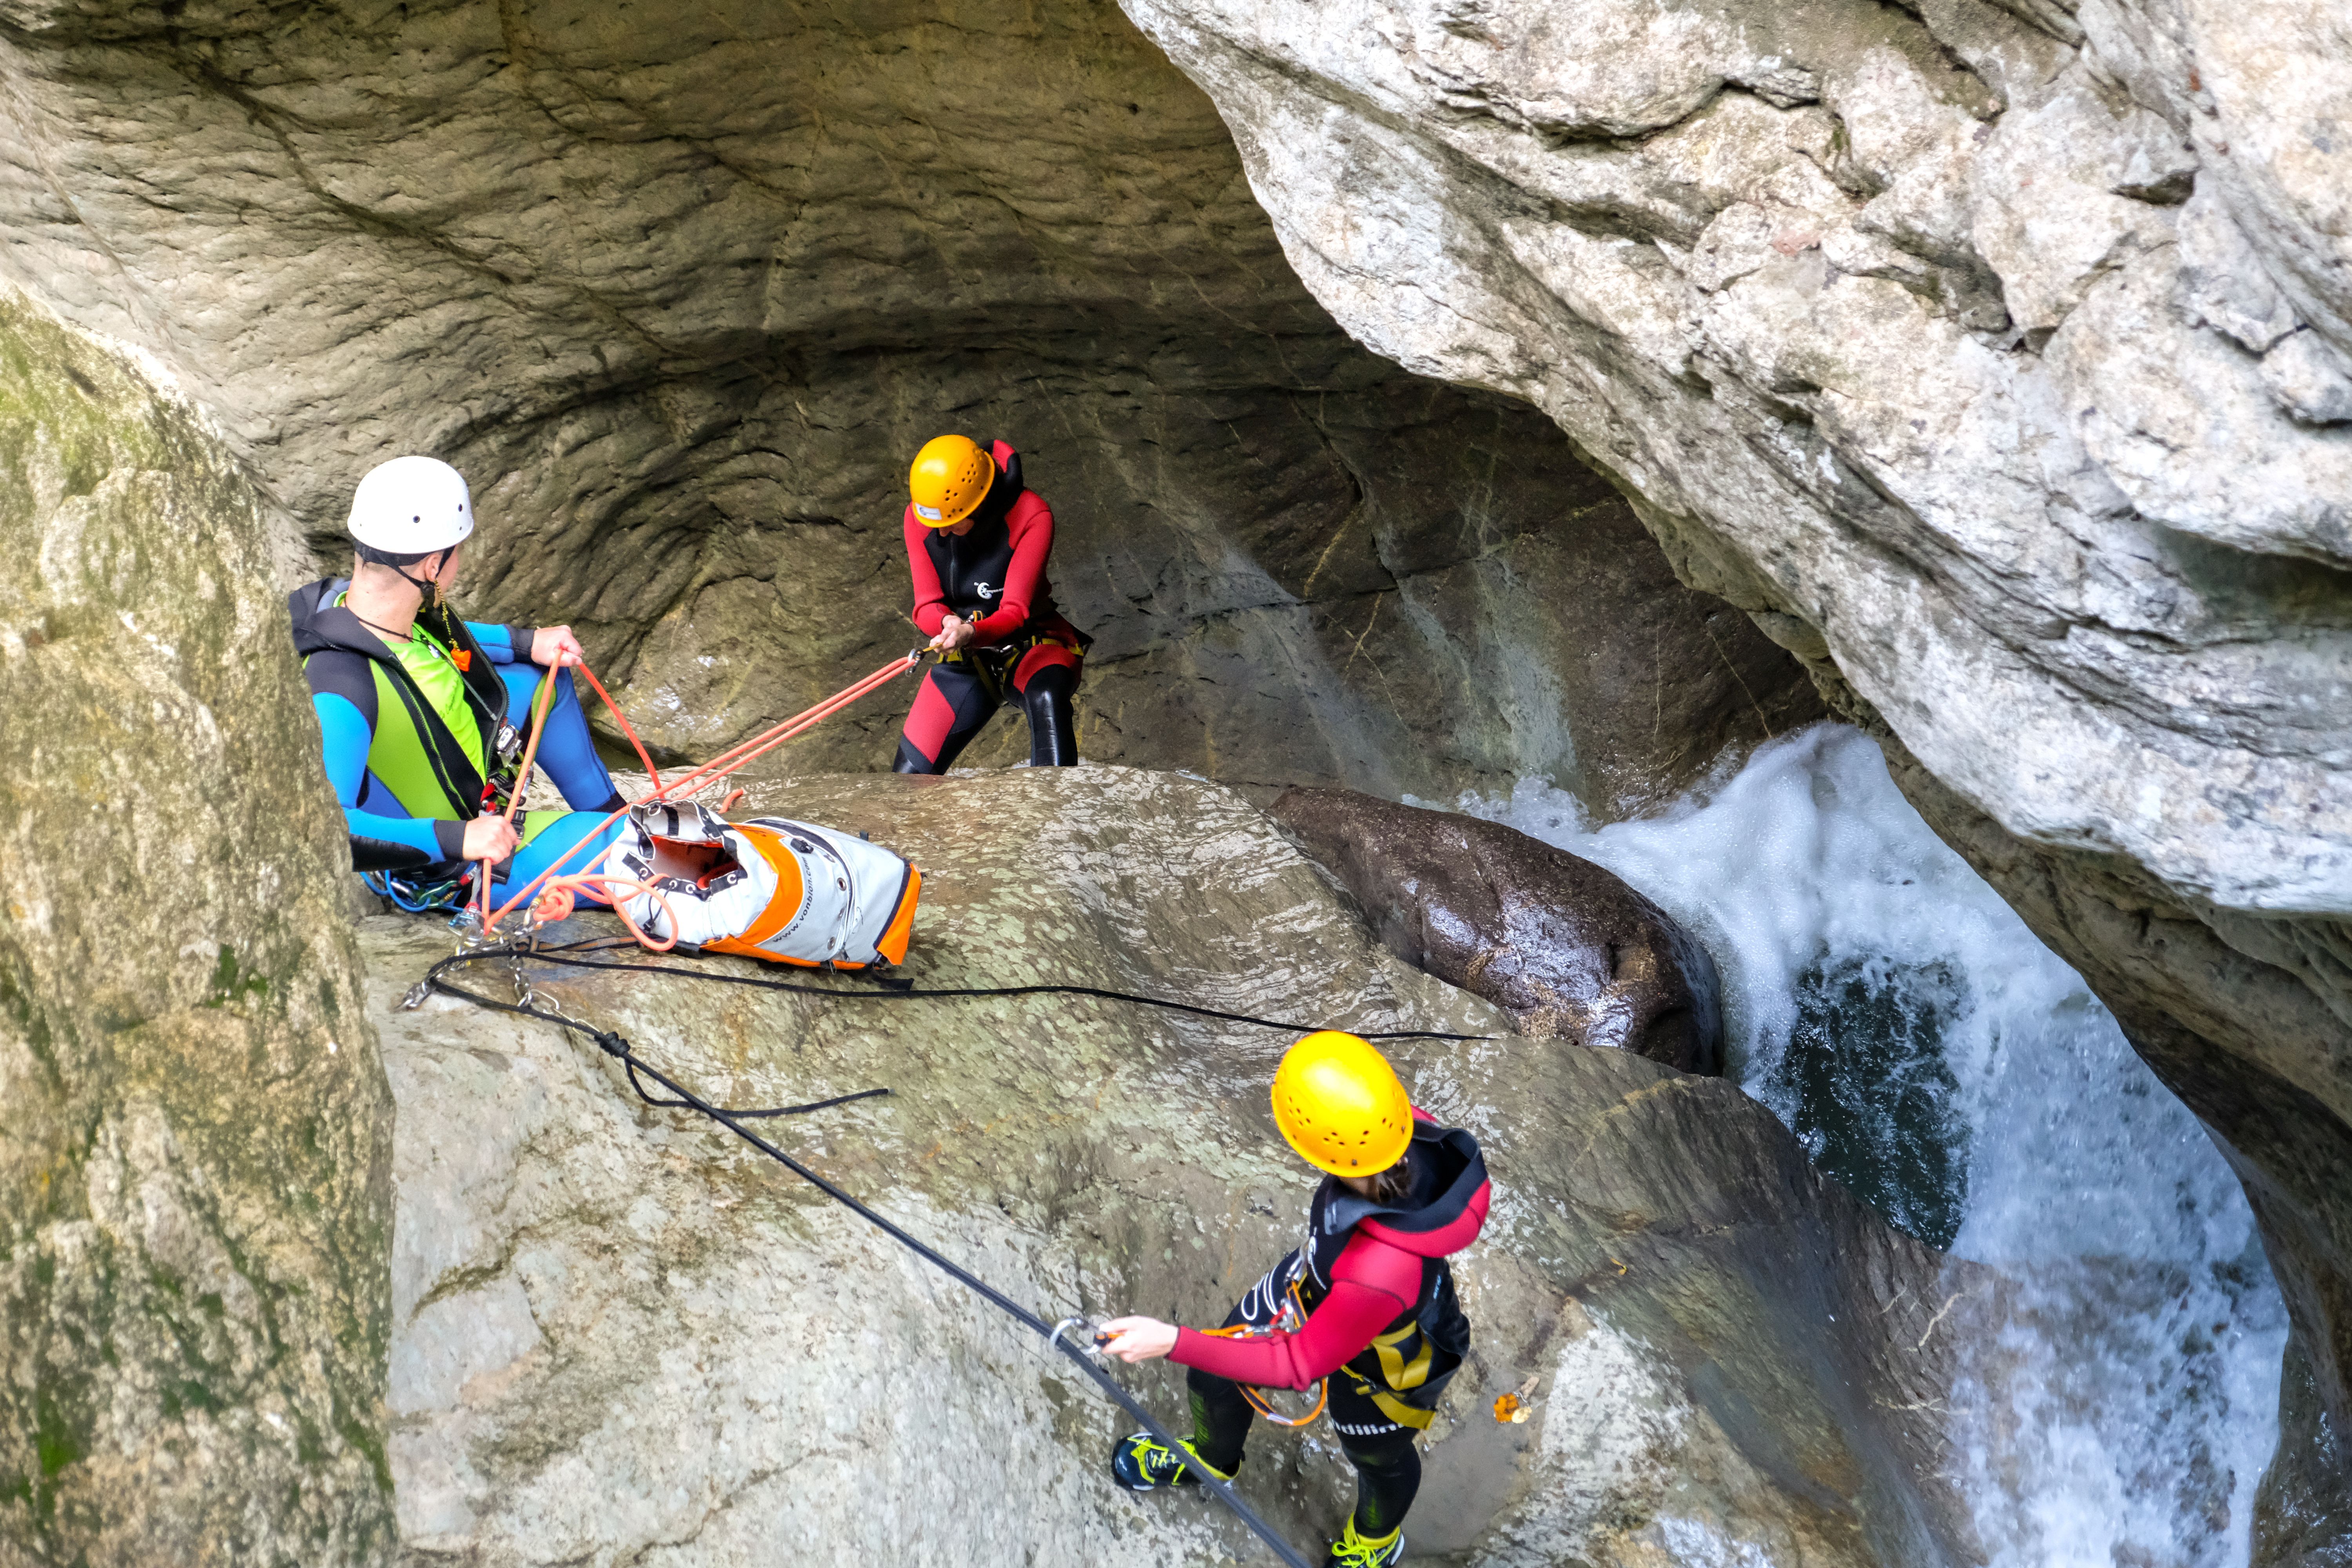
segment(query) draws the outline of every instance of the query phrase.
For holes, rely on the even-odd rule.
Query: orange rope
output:
[[[660,784],[638,805],[651,800],[681,798],[718,782],[759,757],[803,732],[901,675],[919,667],[920,653],[909,653],[892,661],[825,700],[726,752],[666,784]],[[557,873],[609,826],[630,809],[625,806],[606,816],[568,852],[491,913],[489,910],[489,868],[484,864],[482,935],[486,940],[516,907],[554,890],[564,896],[550,902],[550,909],[561,904],[568,914],[573,892],[601,886],[608,879],[587,871],[557,879]],[[671,943],[656,946],[631,922],[615,900],[613,907],[641,942],[660,952]],[[593,673],[588,678],[617,721],[622,716]],[[629,883],[632,888],[650,892],[642,883]]]
[[[548,715],[551,710],[556,672],[551,670],[541,682],[532,703],[530,726],[528,740],[504,815],[505,820],[511,826],[522,803]]]
[[[1288,1301],[1276,1323],[1263,1325],[1246,1323],[1200,1331],[1212,1336],[1242,1339],[1270,1337],[1274,1332],[1295,1333],[1307,1316],[1296,1278],[1288,1285]],[[1291,1416],[1277,1411],[1260,1388],[1244,1384],[1237,1384],[1244,1397],[1255,1411],[1274,1424],[1288,1427],[1307,1426],[1323,1413],[1328,1404],[1328,1377],[1316,1383],[1317,1397],[1314,1406],[1302,1415]]]
[[[655,886],[639,880],[589,872],[554,879],[539,890],[533,901],[533,915],[541,924],[551,924],[569,917],[576,907],[576,892],[592,889],[605,899],[612,912],[618,917],[634,938],[647,950],[657,952],[670,951],[676,944],[677,919],[666,896]],[[650,895],[667,917],[673,934],[657,942],[636,924],[626,909],[625,899],[640,893]],[[617,897],[614,889],[623,889]]]
[[[661,786],[660,775],[655,767],[645,746],[601,683],[583,661],[579,667],[580,672],[589,682],[635,750],[655,788],[658,790]]]
[[[561,668],[550,671],[540,682],[531,705],[531,721],[527,744],[512,784],[503,819],[511,827],[524,797],[547,718],[551,710],[555,679]],[[480,889],[480,911],[486,924],[489,917],[490,885],[492,879],[485,874]]]

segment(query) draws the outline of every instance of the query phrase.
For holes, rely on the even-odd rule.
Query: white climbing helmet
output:
[[[348,531],[358,543],[390,555],[417,558],[452,547],[468,537],[475,527],[469,491],[464,478],[452,466],[430,457],[413,455],[393,458],[368,471],[356,488],[350,514]]]

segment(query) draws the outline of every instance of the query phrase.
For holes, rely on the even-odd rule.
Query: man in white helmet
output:
[[[622,801],[595,751],[572,681],[560,672],[583,661],[582,647],[568,626],[529,627],[460,621],[446,605],[474,522],[468,489],[457,469],[434,458],[408,455],[377,466],[357,486],[349,521],[356,556],[351,578],[314,582],[291,595],[289,608],[324,742],[326,770],[349,824],[354,868],[407,909],[438,908],[462,902],[468,877],[487,864],[497,893],[523,886],[581,844]],[[572,811],[529,810],[511,826],[501,816],[515,780],[531,702],[543,679],[556,681],[537,758]],[[566,870],[589,870],[625,821],[567,862]]]

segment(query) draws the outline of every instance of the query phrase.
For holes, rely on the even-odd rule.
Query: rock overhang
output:
[[[1127,10],[1220,105],[1293,266],[1343,326],[1400,363],[1535,402],[1622,487],[1684,576],[1750,612],[1816,676],[1834,709],[1879,735],[1907,795],[2093,986],[2159,1074],[2227,1141],[2251,1188],[2297,1326],[2288,1365],[2315,1390],[2272,1475],[2264,1520],[2347,1518],[2342,1476],[2314,1431],[2352,1424],[2352,1330],[2341,1310],[2352,1262],[2339,1163],[2352,1157],[2345,1067],[2352,1000],[2342,960],[2352,884],[2352,585],[2344,530],[2352,448],[2340,194],[2352,143],[2326,131],[2346,83],[2327,6],[2287,0],[2251,7],[2003,5],[1584,7],[1571,34],[1534,5],[1283,7],[1247,0],[1129,0]],[[1781,80],[1754,80],[1768,36]]]
[[[1627,488],[1687,571],[1748,609],[1795,614],[1821,630],[1841,672],[1936,773],[2026,840],[2126,857],[2189,899],[2280,915],[2352,909],[2352,798],[2342,784],[2352,617],[2327,521],[2352,432],[2299,425],[2209,332],[2177,325],[2168,300],[2180,188],[2121,171],[2200,162],[2164,114],[2100,84],[2105,63],[1985,6],[1919,18],[1872,7],[1800,6],[1770,49],[1739,7],[1628,8],[1580,18],[1572,38],[1523,8],[1286,18],[1269,7],[1139,4],[1130,11],[1223,107],[1290,260],[1346,327],[1401,363],[1534,400]],[[2265,443],[2259,459],[2191,429],[2128,459],[2099,437],[2100,408],[2168,397],[2146,417],[2176,419],[2240,380],[2255,387],[2235,418]],[[1572,138],[1511,107],[1559,95],[1557,75],[1645,100],[1654,67],[1694,77],[1644,120],[1601,113]],[[1741,80],[1767,56],[1817,83],[1783,101],[1700,88]],[[2213,364],[2196,389],[2155,390],[2156,361]],[[1643,200],[1695,202],[1688,215],[1624,222]],[[2240,565],[2184,534],[2257,552]],[[2070,262],[2060,237],[2105,236]],[[2162,471],[2178,506],[2137,477]],[[2260,713],[2227,693],[2273,693]],[[1914,216],[1889,206],[1916,186]]]
[[[1404,376],[1352,344],[1291,276],[1213,109],[1116,14],[1076,7],[866,17],[722,3],[655,29],[596,8],[446,3],[382,16],[369,7],[41,10],[16,37],[24,218],[11,264],[28,288],[173,363],[284,505],[287,524],[331,564],[350,485],[372,460],[413,448],[455,459],[483,492],[469,604],[485,616],[572,618],[665,756],[706,753],[833,689],[822,677],[902,639],[898,464],[948,421],[1021,445],[1062,524],[1054,574],[1064,607],[1100,639],[1081,728],[1091,753],[1280,783],[1303,778],[1441,794],[1542,773],[1612,811],[1664,798],[1733,741],[1759,739],[1819,710],[1791,666],[1743,623],[1675,584],[1620,502],[1529,409]],[[1689,694],[1664,756],[1622,756],[1603,711],[1650,700],[1649,684]],[[859,720],[813,742],[844,767],[889,753],[878,725]],[[1610,668],[1588,680],[1574,652],[1599,641]]]

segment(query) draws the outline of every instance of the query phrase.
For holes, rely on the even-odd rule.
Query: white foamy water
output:
[[[2231,1568],[2247,1563],[2252,1493],[2273,1445],[2284,1317],[2241,1190],[2192,1115],[2159,1085],[2078,977],[1920,819],[1892,784],[1876,746],[1853,729],[1822,724],[1760,748],[1742,769],[1656,817],[1587,830],[1574,796],[1526,782],[1507,800],[1465,796],[1457,808],[1505,822],[1615,871],[1695,931],[1722,970],[1735,1078],[1797,1131],[1819,1162],[1909,1231],[2009,1276],[2016,1289],[1967,1328],[1963,1371],[1950,1396],[1951,1463],[1994,1568]]]

